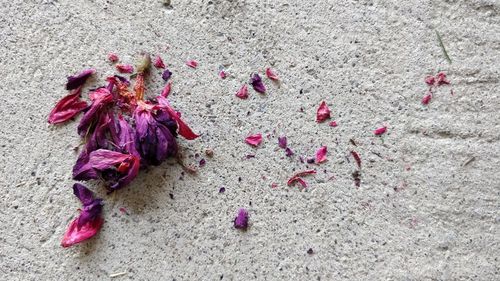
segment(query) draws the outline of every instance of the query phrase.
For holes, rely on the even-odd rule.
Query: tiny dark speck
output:
[[[240,178],[239,176],[238,181],[241,182],[242,180],[241,176]]]
[[[312,248],[310,248],[307,250],[307,254],[311,255],[315,253],[314,252]]]
[[[174,199],[174,195],[171,193],[169,193],[170,198],[173,200]]]
[[[34,172],[33,170],[31,173],[31,176],[35,176],[36,174],[35,170]]]
[[[219,189],[219,193],[224,193],[226,191],[225,187],[222,187]]]
[[[18,209],[18,206],[16,205],[17,206],[13,206],[14,209]]]

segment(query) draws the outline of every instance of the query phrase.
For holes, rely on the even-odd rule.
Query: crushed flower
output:
[[[83,101],[80,97],[81,93],[81,87],[74,90],[68,95],[62,98],[56,105],[50,113],[47,121],[51,124],[56,124],[64,122],[70,119],[88,107],[87,102]]]
[[[260,133],[252,135],[251,135],[246,138],[245,141],[248,144],[252,146],[256,147],[261,144],[262,140],[262,134]]]
[[[243,99],[247,99],[249,95],[248,94],[248,88],[246,84],[242,85],[240,89],[239,89],[235,95],[239,98]]]
[[[194,60],[188,60],[187,62],[186,60],[186,65],[192,68],[197,68],[198,64],[198,62]]]
[[[84,84],[90,76],[91,76],[96,72],[95,69],[87,69],[76,75],[67,77],[66,90],[72,90],[78,88]]]
[[[154,60],[153,65],[157,68],[162,68],[162,69],[166,67],[162,59],[159,55],[157,55]]]
[[[243,208],[240,208],[236,217],[234,220],[234,227],[238,229],[245,230],[249,227],[248,226],[249,215],[247,210]]]
[[[327,146],[322,146],[317,150],[316,155],[315,162],[319,164],[327,160],[326,158],[327,152]]]
[[[118,64],[117,63],[116,68],[120,73],[132,73],[133,71],[133,66],[128,64]]]
[[[378,128],[375,130],[374,129],[374,134],[378,136],[382,135],[382,134],[386,133],[387,129],[387,127],[385,126]]]
[[[279,79],[279,78],[277,74],[270,68],[267,68],[265,74],[266,72],[266,76],[270,79],[274,81],[280,80]]]
[[[254,90],[262,94],[263,94],[266,92],[266,88],[259,74],[255,73],[251,76],[251,78],[249,82],[252,86]]]
[[[320,105],[317,110],[317,112],[316,121],[319,123],[323,122],[328,119],[330,118],[330,110],[327,105],[325,101],[322,101]]]

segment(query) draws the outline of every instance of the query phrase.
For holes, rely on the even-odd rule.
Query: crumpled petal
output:
[[[72,90],[78,88],[84,84],[90,76],[96,72],[96,70],[94,69],[86,69],[79,74],[74,76],[69,76],[67,79],[66,89],[68,90]]]
[[[78,126],[78,132],[80,136],[84,137],[92,123],[98,121],[99,116],[103,113],[103,111],[106,107],[108,105],[113,102],[113,96],[107,88],[99,88],[89,94],[89,97],[92,101],[90,108],[86,111],[80,122]]]
[[[160,95],[164,97],[165,98],[167,98],[169,95],[171,91],[172,83],[173,82],[168,82],[165,86]]]
[[[290,157],[294,155],[294,152],[288,147],[285,148],[285,153],[287,157]]]
[[[93,192],[83,185],[78,183],[75,183],[73,186],[73,192],[76,197],[80,200],[83,205],[87,205],[91,204],[94,200],[94,196]]]
[[[234,220],[234,226],[235,228],[244,230],[248,228],[248,225],[249,215],[247,210],[243,208],[242,208],[240,209],[239,209],[238,213],[235,219]]]
[[[375,130],[374,129],[374,134],[378,136],[383,134],[387,131],[387,127],[385,126],[378,128]]]
[[[316,153],[316,157],[315,162],[317,163],[321,163],[327,160],[326,158],[327,152],[327,146],[323,146],[319,148]]]
[[[354,158],[356,162],[358,167],[361,168],[361,159],[359,155],[356,151],[352,151],[350,152],[353,157]]]
[[[186,60],[186,65],[192,68],[196,68],[198,66],[198,62],[194,60],[188,60],[187,62]]]
[[[287,140],[286,136],[281,136],[283,137],[278,137],[278,144],[280,148],[286,149],[287,147]]]
[[[103,149],[99,149],[90,153],[89,163],[91,164],[94,169],[100,170],[104,170],[114,166],[123,162],[128,159],[129,159],[130,155],[114,151]]]
[[[433,94],[429,93],[427,94],[422,98],[421,103],[424,105],[428,105],[432,98],[432,95]]]
[[[94,169],[99,171],[110,181],[110,189],[119,189],[130,183],[137,175],[140,167],[140,158],[130,154],[125,154],[104,149],[100,149],[90,153],[88,165],[89,165]]]
[[[78,218],[74,219],[71,223],[66,232],[60,245],[64,247],[69,247],[89,239],[97,234],[101,228],[104,222],[104,220],[100,217],[92,221],[91,221],[79,228],[78,227]]]
[[[434,76],[430,75],[428,75],[425,79],[425,83],[430,86],[433,86],[434,85],[436,81]]]
[[[113,63],[117,62],[119,59],[118,55],[114,53],[110,52],[109,54],[108,52],[108,60]]]
[[[70,119],[89,106],[88,104],[80,98],[81,91],[81,87],[79,87],[73,91],[69,94],[61,99],[52,110],[49,115],[48,120],[49,124],[56,124],[64,122]]]
[[[116,67],[117,71],[119,71],[121,73],[132,73],[133,71],[133,66],[129,64],[117,64]]]
[[[263,94],[266,92],[266,88],[259,74],[255,73],[251,76],[250,82],[249,82],[253,87],[254,90],[258,92]]]
[[[221,79],[225,79],[227,77],[227,73],[223,70],[220,70],[219,72],[219,76]]]
[[[330,110],[327,105],[325,101],[322,101],[320,105],[317,110],[317,116],[316,120],[319,124],[320,123],[330,118]]]
[[[178,126],[178,134],[182,136],[188,140],[193,140],[200,136],[199,135],[194,133],[188,125],[181,120],[180,115],[180,114],[173,109],[169,104],[167,100],[167,99],[162,96],[158,96],[157,99],[158,103],[160,104],[162,108],[166,110],[170,117],[175,120]]]
[[[436,81],[438,86],[446,84],[450,84],[450,81],[446,79],[446,74],[443,72],[439,72],[436,76]]]
[[[122,115],[119,115],[118,120],[117,135],[115,143],[124,153],[128,153],[136,156],[140,156],[136,148],[135,135],[133,130],[129,123],[124,119]]]
[[[242,85],[240,89],[237,91],[236,96],[239,98],[243,99],[247,99],[249,95],[248,94],[248,88],[246,84]]]
[[[162,79],[166,82],[169,80],[172,74],[172,72],[167,69],[165,69],[162,75]]]
[[[266,71],[266,76],[270,79],[275,81],[279,80],[279,78],[277,74],[270,68],[267,68]]]
[[[330,127],[337,127],[338,125],[336,121],[331,121],[329,124]]]
[[[307,170],[305,171],[299,172],[294,175],[288,180],[287,185],[290,186],[297,182],[302,185],[303,188],[307,188],[307,183],[301,178],[304,176],[312,174],[316,174],[316,171],[314,170]]]
[[[246,143],[252,146],[256,147],[261,144],[262,140],[262,134],[260,133],[259,133],[252,135],[248,136],[245,140]]]
[[[156,68],[165,68],[165,65],[161,57],[159,55],[157,56],[156,57],[154,61],[154,63],[153,63]]]

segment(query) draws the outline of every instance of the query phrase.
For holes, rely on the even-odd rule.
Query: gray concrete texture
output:
[[[0,280],[499,280],[500,102],[499,98],[500,10],[499,1],[336,1],[172,0],[169,8],[160,1],[4,1],[0,6],[0,133],[0,190]],[[105,77],[115,71],[105,57],[112,50],[126,63],[134,63],[139,51],[161,54],[173,73],[174,91],[170,100],[194,130],[204,135],[195,141],[178,140],[188,163],[197,163],[196,152],[208,160],[197,175],[181,175],[183,169],[172,160],[160,166],[143,170],[133,184],[109,196],[99,181],[88,185],[106,200],[104,228],[97,237],[66,250],[60,246],[61,237],[80,206],[72,191],[71,169],[77,155],[73,148],[79,144],[75,122],[60,126],[47,125],[47,114],[65,93],[65,77],[94,66],[99,74],[84,89],[103,85]],[[236,99],[234,94],[251,73],[268,67],[274,68],[282,80],[280,86],[264,79],[269,92],[262,96],[251,90],[249,100]],[[427,88],[424,77],[445,70],[453,86],[440,87],[428,107],[419,103]],[[318,175],[307,177],[310,187],[306,190],[285,186],[292,173],[309,168],[318,169]],[[325,99],[340,126],[334,128],[314,122],[316,107]],[[318,166],[299,163],[298,155],[312,156],[321,145],[329,146],[328,161]],[[245,233],[234,228],[232,222],[240,206],[250,211],[250,227]],[[360,188],[355,188],[351,174],[357,169],[348,152],[354,149],[360,153],[363,163]],[[270,134],[256,150],[242,142],[249,133]],[[296,157],[289,159],[277,145],[278,135],[286,135]],[[151,73],[148,95],[158,94],[163,84],[158,71]],[[446,62],[433,29],[439,30],[453,63]],[[382,139],[374,136],[372,130],[385,123],[389,132]],[[219,65],[225,65],[230,76],[225,81],[216,76]],[[198,69],[187,68],[184,63],[188,58],[199,61]],[[215,151],[212,160],[202,153],[209,147]],[[243,159],[246,154],[255,154],[255,158]]]

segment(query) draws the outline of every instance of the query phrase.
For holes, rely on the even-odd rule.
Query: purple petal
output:
[[[87,223],[97,218],[100,214],[102,210],[102,199],[98,198],[94,198],[93,192],[83,185],[76,182],[73,187],[73,191],[75,195],[79,198],[82,203],[83,207],[77,222],[78,227],[81,227]]]
[[[263,94],[266,92],[266,88],[262,81],[261,77],[256,73],[251,77],[251,78],[249,83],[253,86],[254,90],[258,92]]]
[[[294,153],[288,146],[285,150],[286,156],[289,157],[294,155]]]
[[[94,197],[93,192],[83,185],[78,183],[75,183],[73,186],[73,191],[75,196],[81,201],[83,205],[87,205],[91,203],[93,201]]]
[[[165,82],[167,82],[168,81],[172,74],[172,72],[167,69],[163,72],[162,77]]]
[[[237,216],[234,221],[234,227],[238,229],[243,229],[243,230],[247,229],[248,225],[249,215],[247,210],[243,208],[242,207],[239,211]]]
[[[284,137],[278,137],[278,141],[279,147],[285,149],[287,146],[287,140],[286,136],[282,136]]]
[[[67,79],[66,89],[69,90],[75,89],[79,87],[84,84],[89,77],[96,72],[95,69],[86,69],[79,74],[74,76],[69,76]]]
[[[113,97],[109,90],[105,88],[100,88],[88,94],[92,101],[90,108],[86,111],[80,122],[78,126],[78,132],[80,136],[85,136],[93,122],[95,122],[106,107],[109,103],[113,102]]]

